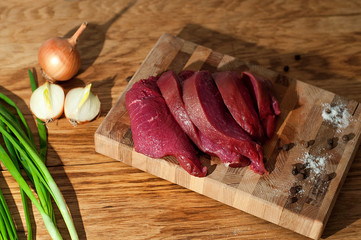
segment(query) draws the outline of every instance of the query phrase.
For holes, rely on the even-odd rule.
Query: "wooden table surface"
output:
[[[89,21],[88,27],[79,40],[79,48],[83,61],[80,73],[72,80],[61,84],[66,90],[92,82],[94,91],[98,94],[102,103],[102,114],[100,118],[90,123],[74,128],[64,117],[48,124],[49,148],[47,163],[69,206],[81,239],[305,239],[305,237],[245,213],[94,152],[94,133],[101,122],[127,84],[126,78],[133,75],[159,37],[166,32],[226,54],[231,55],[280,72],[284,72],[284,66],[290,66],[286,76],[298,79],[361,102],[361,3],[357,1],[266,1],[174,0],[170,1],[162,0],[115,1],[111,0],[80,0],[44,1],[14,0],[0,2],[0,92],[10,96],[19,106],[31,123],[32,130],[36,130],[29,107],[31,93],[27,70],[34,68],[39,72],[37,53],[41,43],[50,37],[61,36],[70,36],[81,22]],[[322,237],[326,239],[361,239],[361,152],[358,151]],[[6,170],[1,170],[0,186],[8,202],[21,239],[25,239],[24,217],[17,184]],[[36,209],[33,208],[37,239],[50,239],[48,234]],[[69,239],[63,222],[58,218],[60,229],[65,239]],[[295,60],[295,55],[300,55],[300,60]],[[39,83],[43,82],[39,73]]]

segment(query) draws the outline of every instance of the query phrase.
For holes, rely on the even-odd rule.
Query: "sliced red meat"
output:
[[[132,133],[135,149],[138,152],[153,158],[160,158],[169,155],[175,156],[182,167],[193,176],[204,177],[207,172],[207,168],[203,167],[196,155],[196,152],[191,142],[170,113],[168,108],[164,100],[161,95],[156,83],[157,77],[151,77],[151,78],[137,82],[133,86],[126,94],[126,107],[130,116]]]
[[[264,142],[265,138],[264,132],[257,113],[254,107],[252,99],[245,85],[244,85],[240,76],[237,72],[230,71],[226,72],[218,72],[213,74],[213,77],[220,92],[224,102],[226,106],[238,124],[253,138],[260,142]]]
[[[253,141],[249,135],[237,124],[228,111],[216,86],[209,71],[201,71],[194,74],[184,82],[183,89],[183,99],[187,113],[194,124],[204,135],[214,142],[232,151],[247,157],[251,160],[251,168],[255,173],[263,174],[267,172],[263,163],[263,158],[262,147]]]
[[[268,80],[262,77],[249,72],[243,72],[241,77],[243,81],[248,88],[256,103],[258,108],[258,112],[263,128],[266,133],[268,138],[272,137],[275,131],[276,125],[276,116],[280,114],[280,111],[278,102],[272,93],[272,83]]]
[[[182,91],[179,78],[173,71],[169,71],[162,74],[157,82],[157,84],[167,104],[170,111],[175,119],[183,130],[197,146],[200,150],[208,154],[216,156],[220,158],[222,162],[231,167],[241,167],[249,165],[249,160],[239,154],[233,152],[213,142],[200,132],[190,119],[185,109],[182,97]]]
[[[196,71],[190,70],[185,70],[181,71],[178,75],[181,85],[182,85],[185,80],[192,76],[195,72]]]

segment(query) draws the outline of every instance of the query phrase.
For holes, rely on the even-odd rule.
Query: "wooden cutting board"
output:
[[[164,34],[160,38],[131,80],[128,85],[95,133],[95,148],[97,152],[118,160],[147,172],[254,215],[314,239],[318,239],[321,235],[356,152],[360,142],[361,119],[359,103],[336,95],[332,93],[297,80],[290,79],[283,75],[242,61],[170,35]],[[203,69],[212,71],[233,70],[242,71],[247,70],[263,76],[271,80],[274,85],[275,94],[280,103],[281,113],[278,119],[276,135],[264,145],[265,164],[269,174],[265,176],[257,175],[247,168],[234,169],[225,167],[217,158],[204,155],[199,156],[204,165],[208,166],[209,174],[204,178],[193,177],[184,171],[177,163],[174,157],[166,157],[162,159],[153,159],[134,151],[129,117],[124,104],[126,91],[137,81],[153,75],[157,75],[168,69],[178,72],[184,69],[198,70]],[[349,114],[349,125],[343,129],[323,119],[322,114],[325,109],[325,103],[334,106],[343,106]],[[293,165],[302,162],[308,154],[318,159],[322,158],[326,161],[324,168],[313,168],[306,179],[299,179],[300,174],[293,176],[292,171]],[[297,193],[290,193],[290,188],[301,185],[301,190]],[[313,139],[313,144],[308,147],[302,143]],[[328,150],[329,142],[333,138],[333,148]],[[346,134],[351,140],[345,141],[341,138]],[[290,149],[285,151],[282,147],[289,143]],[[330,176],[328,181],[324,176]]]

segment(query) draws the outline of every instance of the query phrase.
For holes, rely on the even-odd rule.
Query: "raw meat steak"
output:
[[[127,92],[125,101],[131,122],[131,127],[135,149],[136,151],[153,158],[160,158],[169,155],[175,156],[182,167],[192,175],[199,177],[204,177],[207,172],[207,168],[203,167],[196,154],[191,142],[170,113],[165,101],[162,97],[156,83],[158,78],[154,77],[148,79],[142,80],[134,84],[132,88]]]
[[[199,131],[196,126],[192,123],[185,109],[182,97],[182,91],[179,78],[173,71],[169,71],[162,74],[157,82],[157,84],[167,104],[169,109],[173,116],[180,126],[184,131],[198,147],[202,151],[208,154],[218,156],[222,162],[231,167],[243,167],[249,165],[249,160],[241,155],[224,148],[220,145],[216,144]],[[194,72],[188,72],[190,77]],[[185,76],[184,71],[182,76]]]
[[[274,133],[276,125],[276,116],[280,114],[279,104],[275,97],[272,94],[272,83],[268,80],[267,80],[260,76],[258,76],[249,72],[243,72],[241,77],[246,86],[248,87],[250,92],[253,97],[255,102],[257,103],[259,116],[264,130],[266,133],[268,138],[272,137]]]
[[[251,168],[255,173],[263,174],[267,172],[263,163],[263,158],[262,147],[253,141],[249,135],[237,124],[228,111],[212,78],[212,74],[207,71],[199,71],[194,74],[184,82],[183,89],[183,99],[187,113],[194,124],[203,134],[216,143],[242,155],[245,156],[251,160]]]
[[[265,141],[265,137],[263,129],[256,111],[251,97],[239,74],[236,72],[228,71],[230,72],[218,72],[213,74],[213,77],[220,92],[224,102],[226,106],[238,124],[254,139],[260,142]]]

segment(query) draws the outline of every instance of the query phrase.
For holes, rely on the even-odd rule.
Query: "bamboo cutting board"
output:
[[[318,239],[321,235],[356,152],[360,142],[361,122],[359,103],[336,95],[332,93],[297,80],[289,79],[282,75],[258,66],[254,66],[242,61],[170,35],[164,34],[155,45],[131,80],[128,85],[95,133],[95,148],[97,152],[118,160],[147,172],[254,215],[311,238]],[[278,118],[278,123],[275,136],[264,145],[265,164],[269,174],[265,176],[259,176],[247,168],[234,169],[225,167],[217,158],[204,155],[200,156],[203,164],[207,166],[209,174],[204,178],[193,177],[184,171],[177,163],[174,157],[166,157],[162,159],[153,159],[134,151],[129,117],[125,107],[125,94],[135,81],[159,74],[168,69],[178,72],[184,69],[218,71],[226,70],[251,71],[273,81],[275,94],[280,103],[281,114]],[[325,159],[325,167],[320,169],[320,175],[311,170],[306,179],[302,179],[292,174],[293,165],[304,160],[307,153],[316,158],[321,157]],[[334,106],[343,106],[349,114],[349,125],[345,128],[340,128],[324,120],[322,113],[325,109],[325,103]],[[290,188],[300,186],[301,190],[296,193],[290,193]],[[313,144],[307,147],[302,143],[313,139]],[[333,149],[328,149],[329,139],[333,139]],[[341,140],[344,135],[349,136],[349,141]],[[286,144],[291,147],[287,150],[281,148]],[[325,176],[331,176],[326,181]]]

